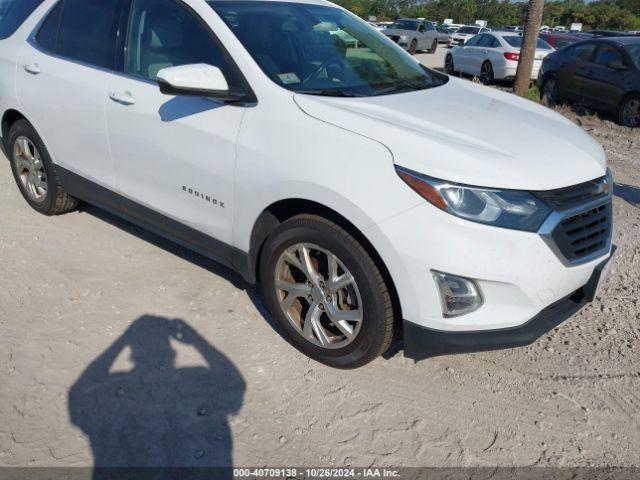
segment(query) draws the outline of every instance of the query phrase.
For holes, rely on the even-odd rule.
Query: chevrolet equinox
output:
[[[265,304],[288,341],[310,357],[336,368],[360,367],[388,350],[394,338],[403,339],[405,356],[418,360],[443,353],[472,351],[530,344],[593,299],[606,275],[612,248],[611,180],[602,146],[565,118],[527,100],[427,69],[391,40],[349,12],[324,0],[7,0],[0,21],[0,106],[2,142],[20,192],[33,209],[48,216],[71,211],[80,200],[96,205],[235,269],[250,283],[260,283]]]

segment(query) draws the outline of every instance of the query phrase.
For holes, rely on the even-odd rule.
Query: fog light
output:
[[[436,271],[431,271],[439,291],[442,310],[444,317],[454,317],[470,313],[476,310],[482,306],[483,300],[480,288],[475,281],[465,278],[449,274]]]

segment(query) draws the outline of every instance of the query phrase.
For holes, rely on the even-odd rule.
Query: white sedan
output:
[[[513,80],[516,74],[523,37],[513,32],[493,32],[476,35],[463,46],[455,47],[445,56],[445,71],[449,74],[461,73],[478,76],[483,84],[490,84],[495,80]],[[553,46],[538,38],[532,75],[532,79],[537,79],[539,70],[545,57],[554,51]]]

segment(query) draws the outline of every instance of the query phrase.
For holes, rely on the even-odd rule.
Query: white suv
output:
[[[445,352],[468,351],[530,343],[592,299],[612,249],[611,181],[602,147],[564,117],[531,102],[427,69],[385,36],[345,10],[325,1],[181,0],[12,0],[0,23],[0,109],[3,143],[19,189],[31,207],[47,216],[67,212],[83,199],[238,270],[249,284],[260,281],[266,305],[290,342],[310,357],[338,368],[361,366],[386,351],[395,337],[403,336],[406,356],[419,359]],[[358,48],[348,48],[338,31],[357,39]]]

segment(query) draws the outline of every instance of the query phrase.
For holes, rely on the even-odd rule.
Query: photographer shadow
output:
[[[233,364],[183,321],[144,315],[136,320],[127,331],[89,365],[70,390],[68,398],[71,421],[89,437],[94,458],[93,479],[232,478],[232,440],[227,418],[241,409],[246,386],[242,376]],[[204,366],[176,367],[176,352],[171,341],[193,347],[204,361]],[[116,371],[116,362],[125,350],[130,350],[133,366],[127,371]]]

